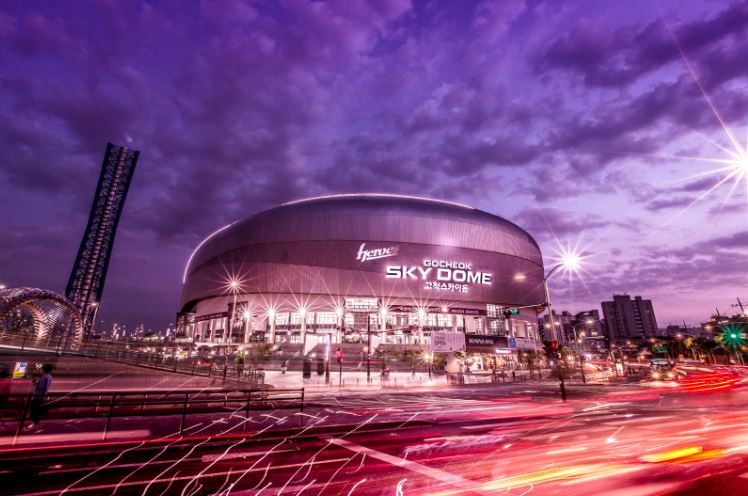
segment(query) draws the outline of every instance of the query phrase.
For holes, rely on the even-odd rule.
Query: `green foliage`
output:
[[[447,354],[443,353],[434,353],[432,357],[432,368],[437,370],[442,369],[446,365],[447,361]]]
[[[258,368],[260,364],[269,361],[272,355],[272,344],[261,342],[253,343],[248,347],[246,347],[243,353],[244,361],[245,363],[249,363],[251,367]]]
[[[400,357],[401,361],[411,366],[418,365],[422,364],[424,360],[423,355],[421,351],[406,350],[402,352]]]
[[[466,365],[471,364],[475,361],[472,353],[462,352],[454,352],[458,365]]]

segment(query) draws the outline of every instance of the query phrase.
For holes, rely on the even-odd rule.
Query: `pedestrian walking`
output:
[[[40,422],[41,417],[47,413],[47,407],[46,402],[48,393],[51,387],[53,380],[51,373],[53,369],[52,364],[43,364],[42,369],[43,373],[36,384],[32,395],[30,419],[31,419],[31,423],[28,427],[28,429],[35,429]]]

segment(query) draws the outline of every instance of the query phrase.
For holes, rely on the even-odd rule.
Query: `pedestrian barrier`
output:
[[[47,411],[44,419],[105,419],[102,438],[106,439],[113,419],[119,417],[180,416],[179,434],[183,433],[189,415],[223,412],[244,412],[248,418],[250,411],[274,409],[304,409],[304,389],[223,389],[159,390],[150,390],[142,392],[104,391],[86,391],[62,393],[50,393],[45,404]],[[32,394],[15,394],[9,396],[0,411],[0,418],[3,424],[16,425],[13,446],[22,433],[24,425],[29,416]]]
[[[613,371],[609,370],[602,370],[604,371],[596,372],[592,373],[588,372],[585,373],[585,378],[587,382],[602,382],[607,381],[614,376]]]

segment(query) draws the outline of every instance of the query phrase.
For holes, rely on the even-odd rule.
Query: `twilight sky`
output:
[[[285,201],[319,194],[370,191],[419,195],[467,203],[517,222],[538,240],[545,255],[553,255],[560,245],[583,246],[589,256],[582,279],[557,278],[551,288],[555,309],[577,311],[599,307],[599,302],[623,291],[652,298],[659,324],[704,321],[715,308],[728,312],[737,295],[748,300],[748,167],[689,207],[735,169],[735,164],[700,159],[731,159],[737,148],[719,121],[729,127],[744,156],[748,133],[748,3],[736,1],[502,1],[498,2],[377,0],[239,2],[3,1],[0,5],[0,282],[10,286],[37,286],[63,292],[85,225],[107,140],[142,152],[120,226],[99,316],[108,328],[114,322],[160,328],[174,321],[184,264],[196,243],[219,226]]]

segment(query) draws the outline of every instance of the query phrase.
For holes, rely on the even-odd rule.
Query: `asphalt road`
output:
[[[241,413],[221,412],[193,424],[183,438],[165,433],[161,440],[141,441],[129,438],[100,446],[70,439],[55,448],[26,448],[0,452],[0,485],[3,494],[48,495],[64,494],[243,495],[331,495],[336,494],[377,495],[578,495],[634,496],[667,494],[686,495],[748,495],[748,387],[694,389],[630,385],[606,386],[571,386],[569,403],[560,403],[554,382],[526,384],[474,386],[436,391],[415,389],[403,394],[318,395],[303,412],[291,411],[258,412],[245,419]]]

